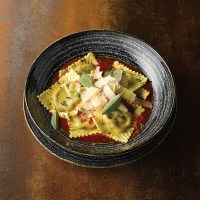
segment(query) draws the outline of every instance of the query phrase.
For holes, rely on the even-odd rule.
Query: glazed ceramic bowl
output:
[[[92,30],[90,31],[85,31],[66,36],[52,44],[40,54],[33,64],[28,75],[25,87],[24,96],[24,111],[27,122],[35,138],[47,149],[52,153],[62,159],[79,165],[93,167],[107,167],[121,165],[136,160],[151,151],[165,138],[171,127],[175,118],[176,106],[176,97],[175,86],[173,78],[167,65],[158,53],[154,49],[144,42],[134,37],[119,32],[103,30]],[[51,125],[50,121],[50,117],[48,113],[40,103],[36,97],[48,87],[55,75],[59,70],[62,65],[77,57],[85,55],[89,52],[93,52],[96,55],[107,56],[115,58],[134,66],[148,77],[152,84],[154,100],[154,104],[151,115],[149,119],[141,133],[126,144],[118,143],[96,144],[88,143],[69,138],[62,130],[54,130]]]

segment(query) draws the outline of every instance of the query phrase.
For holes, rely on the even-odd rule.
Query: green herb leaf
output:
[[[66,87],[69,88],[70,83],[66,83]]]
[[[57,130],[58,129],[59,119],[59,115],[57,111],[55,112],[54,112],[51,118],[51,123],[54,129]]]
[[[76,91],[76,95],[79,99],[81,96],[81,91]]]
[[[83,59],[82,57],[81,62],[85,62],[86,61],[84,57]]]
[[[104,73],[104,77],[109,76],[107,75],[111,75],[112,76],[114,72],[114,68],[110,69],[112,70],[107,71]]]
[[[104,77],[109,76],[107,75],[111,75],[111,71],[109,71],[111,70],[107,71],[104,73]]]
[[[102,115],[107,114],[117,109],[120,103],[122,97],[122,93],[120,94],[119,94],[111,99],[104,107],[102,113]]]
[[[87,74],[83,73],[80,78],[80,82],[82,86],[87,87],[89,87],[93,85],[92,78]]]
[[[140,82],[142,81],[138,78],[134,79],[139,82]]]
[[[111,70],[111,75],[113,75],[114,71],[115,71],[113,67]]]
[[[84,70],[86,73],[90,73],[91,71],[91,69],[87,68]]]
[[[68,106],[66,101],[63,101],[61,104],[64,106]]]

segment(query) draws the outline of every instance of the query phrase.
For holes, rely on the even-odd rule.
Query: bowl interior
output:
[[[122,153],[138,147],[144,144],[154,137],[165,125],[172,114],[175,103],[175,87],[173,79],[168,67],[164,61],[157,52],[144,42],[131,36],[119,32],[100,30],[93,30],[76,33],[65,37],[51,45],[41,53],[32,66],[27,79],[25,90],[25,104],[31,117],[32,122],[39,128],[42,134],[54,143],[62,147],[74,152],[86,154],[93,154],[97,155]],[[87,54],[88,52],[92,52],[96,55],[107,56],[112,57],[132,65],[140,70],[148,77],[152,84],[154,94],[154,104],[152,113],[142,132],[132,140],[125,144],[118,143],[104,144],[90,144],[74,139],[69,138],[62,130],[56,131],[52,128],[50,121],[50,117],[38,100],[37,96],[48,87],[55,75],[59,70],[62,65],[77,57]]]

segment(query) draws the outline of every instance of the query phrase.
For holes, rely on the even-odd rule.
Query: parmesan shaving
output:
[[[102,95],[100,98],[101,103],[102,107],[109,101],[106,99],[107,98]]]
[[[102,71],[100,71],[100,67],[96,67],[96,68],[93,74],[89,75],[93,78],[91,79],[101,79],[102,77]]]
[[[99,73],[96,73],[92,75],[91,74],[92,79],[98,79],[102,78],[102,72],[97,72]]]
[[[117,91],[116,90],[116,82],[112,81],[113,82],[109,82],[108,85],[113,92]]]
[[[153,107],[151,102],[140,99],[137,98],[136,100],[136,104],[137,103],[143,107],[148,108],[152,108]]]
[[[92,110],[94,106],[94,105],[89,102],[84,104],[84,109],[87,110]]]
[[[115,78],[114,78],[109,75],[110,76],[107,76],[103,78],[102,78],[95,82],[95,86],[99,88],[103,87],[104,85],[111,81],[115,81]]]
[[[90,87],[85,89],[87,90],[83,92],[81,96],[83,102],[85,102],[89,100],[90,99],[100,91],[98,88],[94,87]]]
[[[105,95],[109,100],[116,96],[114,92],[110,89],[110,87],[106,84],[105,86],[104,84],[103,91]]]
[[[95,108],[96,107],[97,108],[101,103],[98,97],[99,96],[95,96],[91,101]]]
[[[112,76],[117,80],[115,81],[119,82],[122,78],[122,70],[118,69],[117,69],[115,70],[114,71]]]

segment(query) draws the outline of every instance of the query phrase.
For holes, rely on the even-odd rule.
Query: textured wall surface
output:
[[[200,49],[200,0],[194,0],[149,0],[138,1],[126,0],[65,0],[0,0],[0,131],[0,200],[53,200],[68,199],[77,200],[81,199],[88,200],[94,199],[103,200],[111,199],[116,200],[155,200],[188,199],[196,200],[200,199],[200,109],[199,103],[200,93],[200,61],[199,57]],[[41,51],[52,42],[68,34],[86,29],[111,29],[125,32],[141,38],[157,49],[168,64],[176,81],[178,94],[178,112],[176,121],[170,134],[162,144],[148,156],[134,163],[121,167],[106,169],[93,169],[78,167],[60,160],[49,153],[33,138],[25,122],[22,106],[24,83],[32,62]]]

